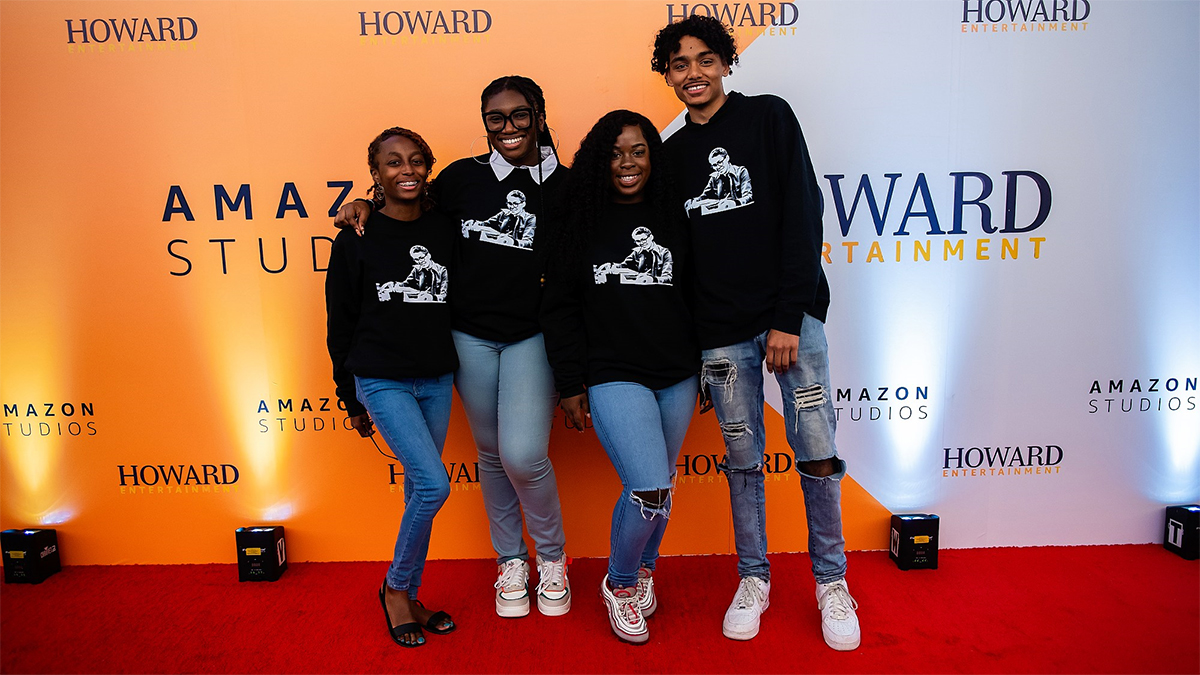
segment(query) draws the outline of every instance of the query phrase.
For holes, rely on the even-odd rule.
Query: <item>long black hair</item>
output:
[[[663,151],[661,137],[652,122],[641,114],[627,110],[615,110],[604,115],[585,136],[575,156],[567,180],[561,214],[550,238],[550,272],[558,274],[571,274],[581,264],[592,235],[603,216],[613,203],[611,168],[613,148],[617,138],[627,126],[639,127],[647,143],[651,165],[650,178],[643,192],[646,201],[655,209],[657,221],[679,227],[683,218],[682,202],[677,196],[668,161]]]

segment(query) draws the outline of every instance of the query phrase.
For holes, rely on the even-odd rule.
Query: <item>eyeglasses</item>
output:
[[[514,129],[526,129],[532,127],[534,111],[531,107],[521,107],[513,110],[510,114],[506,114],[494,111],[485,113],[482,116],[486,129],[493,132],[501,132],[510,121]]]

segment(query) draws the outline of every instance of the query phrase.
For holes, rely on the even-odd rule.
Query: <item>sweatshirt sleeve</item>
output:
[[[770,130],[776,144],[776,169],[783,197],[781,231],[781,277],[772,328],[799,336],[804,313],[815,305],[821,277],[821,258],[823,243],[819,188],[800,126],[791,108],[783,99],[774,98],[770,114]]]
[[[561,397],[565,399],[585,392],[586,334],[584,324],[582,289],[576,279],[567,278],[559,271],[548,271],[545,276],[545,284],[540,313],[540,318],[549,362],[553,369],[556,387]]]
[[[349,238],[358,236],[351,231],[344,231],[334,241],[327,270],[325,287],[327,318],[327,346],[333,366],[333,375],[338,399],[343,402],[348,415],[352,417],[363,414],[366,410],[357,399],[353,374],[345,367],[360,314],[362,275],[361,264],[355,253],[357,243]]]

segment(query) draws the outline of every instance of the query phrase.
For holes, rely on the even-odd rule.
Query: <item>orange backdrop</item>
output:
[[[363,153],[377,131],[398,124],[418,130],[428,140],[442,165],[485,147],[477,112],[481,87],[499,74],[530,75],[545,88],[549,118],[566,162],[594,120],[615,107],[639,110],[664,127],[683,108],[648,65],[654,31],[668,20],[668,5],[658,2],[481,2],[470,7],[437,3],[249,2],[4,2],[0,4],[0,214],[2,219],[0,332],[3,417],[0,527],[55,526],[68,564],[232,562],[234,528],[249,524],[284,523],[293,560],[383,559],[389,553],[403,507],[398,467],[350,430],[335,403],[324,339],[323,269],[328,256],[332,206],[369,186]],[[719,430],[712,415],[695,418],[683,454],[675,508],[663,549],[668,554],[733,552],[727,489],[712,463],[723,454]],[[552,443],[571,556],[606,556],[610,511],[620,483],[593,435],[566,432],[559,417]],[[455,490],[435,523],[432,558],[492,557],[468,425],[456,401],[445,457]],[[769,534],[772,551],[806,550],[803,504],[778,415],[770,411]],[[843,484],[848,548],[885,548],[887,510],[849,478]],[[251,207],[217,207],[221,189],[233,198],[245,184]],[[396,30],[403,15],[428,17]],[[751,31],[738,34],[743,46],[756,36]]]

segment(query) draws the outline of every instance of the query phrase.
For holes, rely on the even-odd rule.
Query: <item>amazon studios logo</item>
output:
[[[170,42],[184,42],[193,40],[198,35],[198,25],[194,19],[184,16],[177,17],[142,17],[95,19],[65,19],[67,34],[67,44],[118,43]]]

